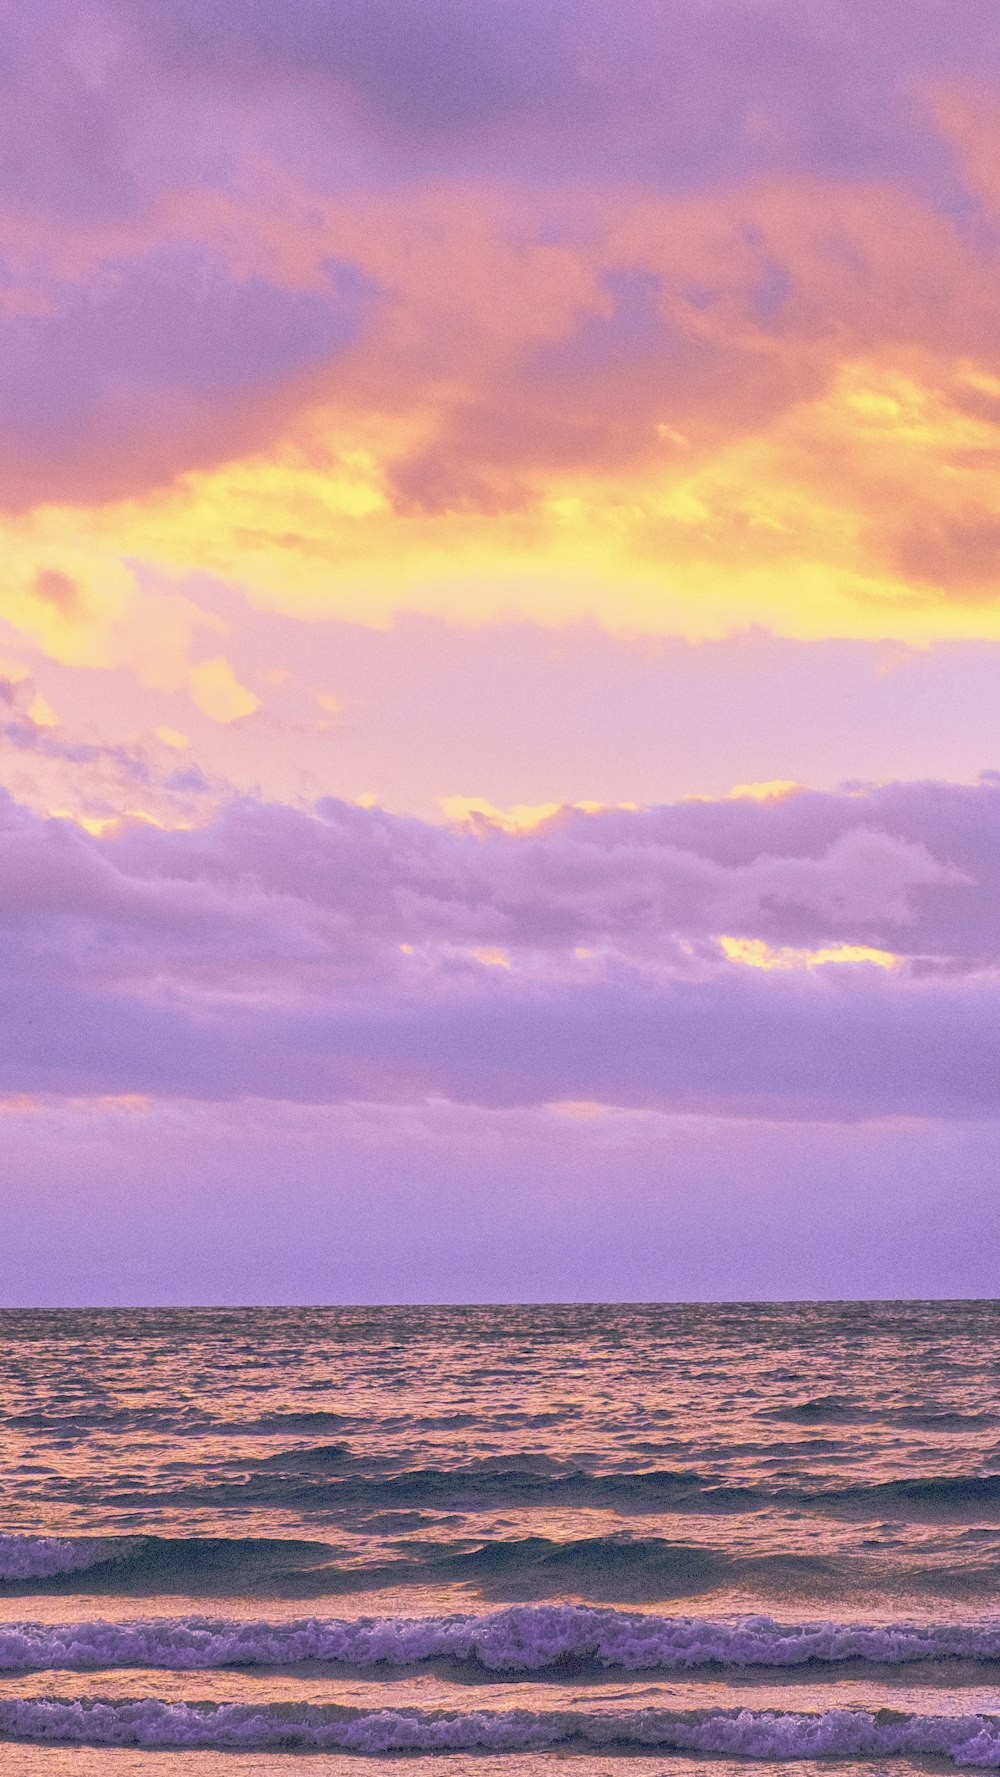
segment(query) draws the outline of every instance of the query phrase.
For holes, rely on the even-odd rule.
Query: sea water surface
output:
[[[0,1316],[0,1766],[8,1777],[139,1777],[356,1773],[400,1758],[428,1777],[522,1777],[746,1771],[1000,1769],[1000,1304],[927,1303],[6,1312]]]

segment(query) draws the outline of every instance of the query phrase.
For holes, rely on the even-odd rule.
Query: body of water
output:
[[[764,1766],[809,1773],[833,1758],[846,1770],[1000,1768],[1000,1306],[993,1303],[880,1304],[21,1311],[0,1315],[0,1757],[10,1777],[166,1777],[167,1772],[347,1772],[403,1755],[423,1773],[593,1776],[626,1766],[631,1775]]]

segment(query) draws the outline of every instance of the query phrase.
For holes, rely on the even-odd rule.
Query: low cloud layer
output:
[[[42,821],[9,802],[0,832],[0,898],[4,907],[0,1084],[6,1093],[161,1094],[220,1100],[249,1095],[310,1102],[451,1100],[496,1107],[584,1101],[650,1109],[805,1118],[904,1114],[991,1118],[1000,1108],[996,1053],[1000,1024],[1000,783],[932,784],[683,803],[643,811],[565,809],[532,831],[508,832],[481,818],[451,829],[330,800],[308,810],[243,801],[227,805],[208,827],[168,831],[134,820],[95,837],[66,821]]]

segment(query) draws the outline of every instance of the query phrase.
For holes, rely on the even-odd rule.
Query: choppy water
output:
[[[600,1777],[626,1752],[630,1777],[765,1765],[805,1774],[833,1757],[846,1769],[1000,1768],[1000,1304],[924,1304],[69,1312],[0,1314],[0,1760],[9,1777],[166,1777],[167,1772],[355,1772],[402,1753],[424,1774]]]

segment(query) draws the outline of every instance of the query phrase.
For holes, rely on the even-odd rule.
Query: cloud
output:
[[[170,573],[206,566],[276,607],[382,622],[406,606],[486,620],[518,610],[551,622],[588,612],[625,627],[719,635],[751,615],[788,633],[938,635],[996,631],[997,412],[997,250],[984,175],[1000,70],[1000,28],[986,5],[840,10],[766,0],[616,7],[607,0],[442,0],[239,5],[233,0],[108,0],[97,10],[49,0],[12,27],[8,52],[10,142],[2,296],[0,504],[44,509],[32,534],[34,574],[69,571],[50,552],[66,535]]]
[[[995,647],[981,644],[918,649],[839,642],[796,644],[755,632],[714,644],[612,636],[594,625],[477,627],[410,618],[384,630],[344,624],[307,624],[246,608],[238,596],[200,581],[188,589],[220,627],[182,637],[192,659],[223,650],[239,680],[262,698],[262,711],[250,722],[219,724],[201,716],[189,698],[182,669],[165,681],[163,627],[144,636],[159,682],[137,681],[126,666],[85,673],[30,656],[39,688],[68,725],[62,741],[114,744],[156,752],[159,727],[190,737],[184,764],[196,762],[224,798],[241,788],[276,802],[319,797],[335,785],[339,794],[439,820],[441,807],[480,807],[517,824],[534,823],[564,803],[658,803],[693,790],[720,796],[745,779],[827,784],[850,778],[929,774],[969,782],[996,756]],[[4,759],[3,780],[29,806],[104,816],[136,806],[133,792],[119,794],[81,769],[42,777],[39,754],[19,748]],[[148,801],[142,805],[162,819],[205,821],[208,804],[181,813]],[[313,698],[334,689],[342,712],[332,720]],[[160,764],[168,776],[182,765],[175,752]]]
[[[5,1029],[0,1045],[0,1081],[7,1092],[178,1094],[207,1100],[256,1095],[302,1102],[449,1100],[499,1107],[581,1099],[645,1109],[817,1119],[907,1115],[995,1117],[999,1107],[993,1058],[1000,1029],[1000,993],[995,980],[965,984],[926,982],[887,987],[884,972],[861,964],[849,982],[843,967],[828,968],[824,981],[750,969],[713,980],[644,980],[636,973],[607,973],[593,982],[515,980],[507,971],[482,966],[482,979],[421,980],[419,992],[395,985],[363,995],[311,992],[292,1005],[287,984],[279,999],[246,965],[255,948],[202,910],[198,914],[206,938],[214,932],[231,951],[203,964],[201,989],[171,994],[83,986],[43,970],[30,982],[9,966],[1,994]],[[162,946],[175,969],[186,931]]]
[[[689,803],[642,811],[564,811],[530,832],[439,827],[331,801],[312,812],[242,800],[202,828],[168,831],[133,819],[93,836],[67,822],[43,822],[9,802],[0,834],[1,1089],[16,1092],[185,1094],[198,1099],[254,1095],[317,1102],[443,1098],[495,1106],[574,1101],[729,1114],[853,1117],[891,1114],[994,1115],[1000,1107],[993,1063],[1000,1013],[1000,788],[902,784],[864,792]],[[771,951],[782,967],[748,967],[739,939]]]
[[[215,252],[177,242],[129,257],[96,259],[85,276],[36,288],[33,306],[5,318],[0,351],[0,437],[0,493],[7,507],[43,500],[100,500],[133,488],[169,480],[177,472],[260,446],[271,438],[295,402],[295,381],[307,369],[335,357],[358,331],[368,300],[363,281],[344,265],[325,265],[313,289],[288,288],[256,275],[240,276]],[[38,576],[37,593],[65,609],[71,588],[50,570]]]
[[[1000,424],[975,387],[998,375],[991,237],[963,229],[896,190],[838,188],[801,179],[676,199],[642,193],[421,187],[329,197],[294,191],[278,251],[273,219],[245,199],[227,207],[227,223],[251,261],[273,331],[234,355],[208,324],[203,356],[166,348],[165,303],[186,314],[191,295],[176,278],[150,306],[144,347],[131,363],[116,346],[114,300],[102,345],[76,339],[75,307],[18,323],[32,340],[29,377],[12,413],[8,502],[139,493],[174,477],[173,489],[92,511],[34,515],[29,568],[47,570],[68,536],[171,573],[209,569],[275,609],[383,622],[406,606],[479,621],[519,611],[550,623],[590,613],[617,627],[716,635],[753,617],[787,634],[988,634],[996,625],[992,548]],[[333,261],[363,296],[322,294],[323,266]],[[225,267],[218,274],[221,309],[251,274]],[[214,352],[238,381],[201,374]]]
[[[136,81],[127,78],[120,27],[110,10],[84,7],[75,0],[48,0],[30,13],[17,11],[6,18],[0,84],[5,122],[3,151],[0,157],[0,194],[7,207],[61,219],[82,210],[106,225],[138,201],[141,188],[128,152],[130,135],[140,128],[144,109]]]
[[[928,514],[917,519],[895,541],[895,556],[903,575],[913,581],[933,586],[948,592],[960,591],[967,597],[979,595],[991,599],[995,597],[1000,574],[1000,516],[984,505],[952,513]]]
[[[642,0],[625,14],[609,0],[512,0],[500,13],[486,0],[388,0],[375,19],[363,0],[305,0],[292,10],[270,2],[249,9],[231,0],[173,0],[168,6],[125,0],[113,11],[126,32],[133,30],[160,74],[192,75],[238,90],[283,86],[337,94],[372,153],[433,164],[523,164],[576,177],[607,166],[670,186],[795,163],[828,173],[926,174],[928,121],[912,98],[912,81],[930,65],[943,75],[994,67],[1000,56],[995,14],[986,4],[924,6],[918,20],[901,5],[886,6],[873,18],[854,5],[837,13],[784,0],[763,4],[698,0],[681,10]]]
[[[189,679],[192,697],[199,709],[214,721],[228,723],[253,713],[260,708],[260,701],[255,694],[237,680],[229,662],[221,655],[200,662],[191,669]]]
[[[0,745],[6,785],[35,810],[72,812],[76,824],[97,834],[123,816],[175,827],[201,819],[233,793],[227,781],[207,776],[194,761],[180,765],[176,753],[186,745],[186,737],[174,729],[117,742],[83,737],[62,723],[26,668],[16,663],[0,663]],[[9,807],[17,806],[8,795]]]
[[[779,942],[874,942],[920,955],[930,935],[925,907],[934,893],[959,909],[950,938],[961,936],[970,890],[964,868],[929,851],[917,802],[904,831],[879,829],[880,792],[858,797],[804,793],[779,805],[806,803],[796,819],[768,822],[772,804],[748,802],[679,804],[663,810],[564,810],[529,830],[508,829],[479,818],[471,826],[452,830],[336,801],[322,801],[314,813],[244,801],[224,810],[213,825],[181,834],[129,828],[109,843],[108,860],[145,878],[196,876],[201,883],[252,880],[263,894],[291,897],[303,919],[331,919],[354,940],[461,946],[501,944],[558,956],[585,945],[610,945],[625,954],[645,957],[673,937],[695,940],[737,931]],[[998,793],[982,785],[978,810],[1000,804]]]
[[[318,110],[336,141],[331,98],[373,158],[441,165],[531,165],[573,176],[609,167],[669,186],[792,163],[828,173],[928,176],[928,115],[913,96],[930,69],[943,81],[995,70],[1000,54],[995,12],[985,0],[911,8],[887,3],[875,17],[852,5],[839,11],[786,1],[695,0],[682,11],[641,0],[625,14],[609,0],[511,0],[501,13],[486,0],[388,0],[375,17],[362,0],[304,0],[292,9],[268,0],[249,9],[233,0],[107,0],[98,12],[67,0],[51,0],[11,23],[6,69],[13,124],[9,172],[30,172],[30,197],[52,199],[66,183],[77,205],[101,189],[112,216],[144,195],[152,168],[135,149],[135,137],[159,137],[169,166],[182,146],[169,131],[175,89],[180,88],[196,118],[207,97],[223,94],[245,109],[294,94],[300,111]],[[114,172],[128,175],[113,194]],[[203,146],[196,131],[188,152]]]

